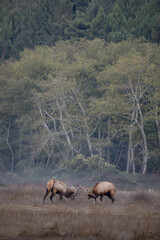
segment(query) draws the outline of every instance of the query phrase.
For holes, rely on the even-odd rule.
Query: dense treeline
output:
[[[0,53],[2,61],[11,57],[18,58],[21,51],[25,48],[33,49],[35,46],[44,45],[54,45],[59,40],[76,40],[83,38],[90,40],[97,38],[101,38],[108,42],[119,42],[126,39],[129,35],[135,38],[143,37],[152,42],[160,43],[160,0],[104,0],[60,0],[27,0],[0,0]]]
[[[43,171],[62,169],[69,169],[73,171],[91,171],[95,169],[102,171],[109,168],[122,170],[128,172],[156,172],[160,170],[160,115],[160,51],[159,47],[160,35],[160,0],[83,0],[27,0],[0,0],[0,7],[0,112],[0,171],[20,171],[27,174]]]
[[[19,171],[29,174],[33,171],[45,170],[70,169],[76,171],[86,170],[90,171],[94,169],[103,170],[110,167],[129,172],[155,172],[160,170],[160,95],[160,48],[156,44],[150,43],[143,39],[135,40],[131,38],[118,43],[112,43],[108,44],[102,39],[71,41],[60,41],[54,46],[39,46],[32,50],[27,49],[20,54],[20,59],[15,61],[11,59],[0,66],[0,98],[1,102],[0,109],[0,146],[1,150],[0,161],[0,171]]]

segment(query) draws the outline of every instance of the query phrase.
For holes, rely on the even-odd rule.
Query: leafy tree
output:
[[[149,160],[149,151],[147,141],[147,133],[145,129],[145,124],[147,124],[146,115],[148,111],[148,105],[150,103],[151,96],[148,92],[153,88],[153,82],[158,86],[156,80],[153,80],[153,76],[156,77],[156,73],[154,73],[154,68],[151,62],[148,61],[148,57],[145,57],[150,55],[150,51],[147,51],[145,54],[141,55],[138,54],[139,48],[133,50],[136,52],[124,53],[124,56],[120,57],[116,64],[114,63],[113,67],[105,69],[107,70],[103,74],[101,79],[105,79],[106,88],[106,92],[104,96],[107,106],[111,105],[111,113],[115,108],[115,113],[118,117],[117,121],[121,115],[122,119],[126,120],[123,124],[124,131],[129,129],[129,143],[129,147],[128,158],[133,160],[133,154],[132,150],[137,146],[135,141],[135,147],[133,145],[131,148],[132,143],[131,142],[134,135],[138,136],[138,128],[141,134],[143,143],[140,143],[142,147],[143,153],[143,163],[142,170],[143,174],[145,174]],[[127,118],[130,122],[130,127],[125,126],[127,123]],[[114,100],[112,97],[113,95],[116,96]],[[140,140],[135,138],[138,142]],[[145,102],[149,102],[146,105]],[[121,103],[119,106],[119,101]],[[158,65],[156,68],[158,69]],[[111,94],[111,98],[109,97]]]
[[[158,157],[160,136],[159,131],[160,127],[159,114],[159,75],[160,63],[158,46],[148,43],[144,39],[136,40],[131,39],[118,43],[113,43],[106,45],[105,40],[95,39],[91,41],[60,41],[53,47],[37,47],[33,50],[25,50],[17,61],[7,61],[0,66],[0,98],[1,102],[0,109],[0,129],[1,135],[0,142],[1,156],[3,167],[12,171],[19,169],[29,169],[33,165],[35,174],[40,167],[44,171],[54,171],[68,168],[80,155],[83,161],[87,159],[88,170],[97,164],[107,169],[110,163],[122,170],[136,172],[157,171],[159,167],[159,161]]]
[[[12,35],[12,26],[10,14],[8,14],[8,10],[10,9],[10,1],[1,1],[0,4],[0,42],[1,60],[2,62],[11,55],[9,54],[11,46],[11,41],[10,39]]]
[[[118,42],[123,40],[126,39],[127,32],[126,31],[127,26],[127,22],[125,17],[122,12],[119,6],[119,5],[116,4],[113,10],[108,17],[106,27],[106,35],[105,39],[110,42]]]
[[[90,37],[93,38],[93,37],[96,38],[94,37],[104,38],[104,34],[105,32],[104,28],[106,20],[106,16],[103,9],[101,8],[98,12],[95,18],[92,20],[89,31],[90,31]]]

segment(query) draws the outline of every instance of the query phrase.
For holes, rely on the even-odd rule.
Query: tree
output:
[[[102,39],[104,38],[105,30],[106,16],[103,9],[101,7],[97,14],[95,18],[92,20],[89,31],[90,33],[90,38],[92,39],[97,37],[98,38],[102,38]]]
[[[127,33],[126,35],[127,23],[125,16],[122,12],[118,4],[116,4],[113,10],[109,15],[107,19],[107,22],[105,27],[106,31],[106,34],[105,39],[110,42],[118,42],[123,40],[126,39]]]
[[[137,126],[136,129],[140,131],[142,138],[143,143],[142,146],[143,156],[142,171],[144,175],[146,172],[149,159],[149,153],[147,141],[147,134],[145,128],[146,120],[145,116],[148,110],[148,104],[145,103],[150,101],[151,95],[149,94],[153,86],[153,76],[155,77],[154,69],[153,64],[149,62],[148,57],[151,52],[148,51],[145,56],[131,51],[131,53],[128,53],[118,59],[117,63],[112,66],[106,70],[103,74],[104,78],[106,82],[106,86],[108,90],[105,95],[108,99],[111,94],[111,96],[111,100],[109,99],[108,101],[112,102],[112,106],[117,111],[116,115],[122,116],[122,118],[130,119],[129,134],[128,160],[127,165],[127,172],[131,160],[132,150],[135,148],[132,146],[133,130],[133,126]],[[112,98],[113,95],[115,95],[115,102]],[[121,103],[119,106],[119,101]]]
[[[17,169],[41,168],[48,171],[69,167],[80,156],[84,163],[86,159],[91,159],[86,163],[92,166],[91,161],[106,161],[105,166],[112,164],[123,170],[130,172],[156,172],[159,168],[159,149],[160,135],[159,106],[160,70],[159,47],[148,43],[143,39],[135,40],[130,39],[117,44],[113,43],[107,45],[102,39],[95,39],[91,41],[60,41],[53,47],[37,47],[33,50],[26,49],[17,61],[7,61],[0,66],[0,97],[1,103],[0,107],[1,155],[3,165],[7,170],[11,170],[11,161],[13,172]]]
[[[9,0],[7,1],[1,1],[0,6],[0,45],[1,57],[1,61],[4,62],[4,60],[10,56],[9,51],[11,46],[11,42],[10,39],[12,35],[12,26],[10,14],[9,9],[10,11],[10,2]],[[9,15],[8,13],[9,11]]]

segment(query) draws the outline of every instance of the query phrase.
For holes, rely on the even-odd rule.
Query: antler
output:
[[[84,187],[80,185],[80,189],[81,188],[88,192],[91,191],[89,189]]]
[[[81,190],[81,188],[80,186],[76,191],[75,196],[76,196],[80,193],[77,191]]]

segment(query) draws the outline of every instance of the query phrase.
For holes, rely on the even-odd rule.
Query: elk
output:
[[[76,189],[75,187],[71,186],[68,187],[65,183],[65,182],[57,180],[55,180],[51,179],[51,181],[50,179],[46,185],[46,192],[43,199],[43,204],[45,200],[45,199],[49,193],[50,191],[51,193],[50,199],[53,204],[52,198],[53,198],[55,194],[58,194],[61,201],[63,196],[67,197],[65,198],[69,198],[73,200],[73,202],[76,196],[77,194],[78,196],[78,192],[80,188]]]
[[[81,188],[82,188],[87,191],[88,195],[88,199],[93,198],[94,198],[96,202],[97,197],[101,196],[100,197],[101,202],[103,197],[104,196],[108,196],[112,201],[112,205],[114,201],[114,197],[116,190],[116,188],[113,183],[108,182],[104,181],[103,182],[99,182],[94,185],[91,189],[85,188],[81,186]]]
[[[68,195],[70,199],[71,198],[74,202],[75,197],[80,193],[78,192],[81,188],[76,189],[74,186],[69,186],[65,195],[65,197],[68,197]]]

